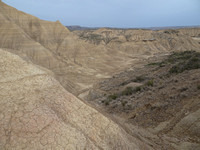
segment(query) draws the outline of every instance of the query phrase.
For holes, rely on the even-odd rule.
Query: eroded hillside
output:
[[[200,115],[200,77],[199,79],[200,71],[200,53],[193,51],[187,51],[174,53],[168,56],[163,56],[151,58],[145,66],[135,69],[133,67],[116,75],[109,79],[102,81],[91,90],[88,99],[89,101],[98,107],[102,108],[106,111],[114,116],[123,120],[124,124],[127,124],[141,127],[160,137],[168,137],[167,141],[176,149],[186,149],[196,150],[200,148],[200,137],[199,133],[200,129],[199,123]]]
[[[25,149],[29,150],[32,149],[70,149],[68,150],[77,149],[136,149],[150,149],[135,138],[130,136],[120,127],[112,121],[68,92],[51,76],[51,72],[35,66],[31,63],[26,62],[19,57],[8,52],[0,50],[0,65],[1,63],[0,72],[1,75],[0,80],[0,127],[0,149],[14,149],[18,150]]]
[[[74,94],[84,98],[84,95],[92,88],[93,84],[103,78],[107,78],[125,68],[127,68],[132,64],[142,63],[144,59],[151,57],[156,54],[176,50],[195,50],[199,49],[199,42],[193,38],[199,35],[199,30],[195,28],[195,31],[189,29],[173,32],[142,30],[122,30],[100,29],[93,31],[87,31],[71,32],[58,21],[56,22],[43,21],[35,17],[24,13],[1,2],[0,3],[0,48],[3,48],[35,63],[49,69],[55,73],[55,77],[62,85],[66,89]]]
[[[190,65],[199,62],[200,38],[200,28],[155,31],[149,30],[128,30],[106,29],[75,31],[71,32],[58,21],[54,22],[45,21],[20,11],[5,4],[0,0],[0,104],[0,149],[97,149],[116,149],[131,150],[136,149],[140,150],[157,149],[161,150],[180,149],[189,149],[194,150],[199,148],[199,73],[198,64],[191,67]],[[187,58],[176,60],[172,63],[164,63],[170,53],[174,51],[186,51]],[[80,100],[74,96],[90,101],[92,105]],[[109,114],[103,114],[104,112],[96,111],[97,107]]]

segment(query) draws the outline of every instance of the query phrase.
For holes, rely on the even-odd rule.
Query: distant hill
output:
[[[75,26],[66,26],[70,31],[79,30],[95,30],[100,28],[97,27],[89,27]]]
[[[81,30],[96,30],[102,28],[110,29],[121,30],[126,29],[124,30],[136,29],[140,29],[155,30],[159,30],[172,29],[176,29],[191,28],[199,28],[200,26],[200,25],[192,26],[176,26],[160,27],[149,27],[133,28],[121,28],[105,27],[86,27],[80,26],[76,25],[78,26],[66,26],[70,31]]]

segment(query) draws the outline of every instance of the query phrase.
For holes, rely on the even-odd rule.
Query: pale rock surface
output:
[[[9,150],[14,149],[18,150],[25,149],[29,150],[34,149],[70,149],[68,150],[77,149],[122,149],[124,150],[150,149],[134,138],[130,137],[125,131],[111,120],[107,118],[100,113],[77,98],[65,90],[47,71],[42,68],[39,68],[30,63],[26,62],[19,57],[8,52],[0,50],[0,98],[0,149],[7,149]]]

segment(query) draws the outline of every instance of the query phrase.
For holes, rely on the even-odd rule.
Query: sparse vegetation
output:
[[[106,106],[110,105],[110,101],[108,100],[106,101],[104,101],[104,102]]]
[[[85,33],[80,34],[80,38],[84,39],[98,45],[99,44],[103,41],[107,44],[111,42],[113,40],[117,39],[117,37],[110,37],[109,35],[103,36],[101,34],[97,34],[91,33],[87,34],[87,32]]]
[[[174,65],[169,71],[169,73],[181,73],[185,71],[186,70],[199,69],[200,67],[200,53],[193,51],[184,51],[186,52],[174,53],[172,57],[168,59],[172,62],[174,62],[179,60],[179,62]]]
[[[109,95],[108,98],[110,100],[116,100],[117,99],[117,95],[115,94],[111,95]]]
[[[170,34],[170,32],[166,30],[167,31],[163,31],[165,32],[163,33]]]
[[[138,76],[132,81],[135,82],[139,82],[139,83],[144,81],[145,79],[146,78],[142,76]]]
[[[148,66],[156,66],[163,67],[168,64],[174,65],[170,68],[169,72],[170,74],[175,73],[181,73],[185,71],[186,70],[199,69],[200,67],[200,54],[199,52],[191,51],[185,51],[183,52],[175,52],[170,55],[167,59],[161,62],[157,62],[148,64]]]
[[[168,57],[169,58],[164,61],[172,64],[177,62],[178,61],[182,61],[187,60],[194,57],[200,57],[200,53],[193,51],[186,51],[182,52],[174,52]]]
[[[176,30],[165,30],[164,33],[169,34],[178,34],[180,32]]]
[[[128,102],[126,101],[122,101],[121,103],[124,108]]]
[[[155,66],[164,67],[165,65],[165,63],[163,62],[153,62],[155,63],[150,63],[146,66]]]
[[[107,100],[105,103],[106,106],[110,104],[109,100],[108,102]]]
[[[130,33],[129,35],[125,35],[126,40],[129,41],[131,37]]]
[[[199,86],[198,84],[197,89],[200,90],[200,85]]]
[[[140,92],[142,89],[140,86],[135,88],[135,92]]]
[[[154,81],[153,80],[149,80],[149,81],[145,83],[145,85],[151,87],[149,86],[153,87],[154,83]]]
[[[133,92],[133,91],[132,87],[128,87],[120,94],[128,96],[129,94],[130,96]]]
[[[128,87],[123,91],[122,91],[121,95],[124,96],[132,95],[133,94],[141,91],[143,89],[141,88],[143,87],[139,86],[135,88],[129,87]]]

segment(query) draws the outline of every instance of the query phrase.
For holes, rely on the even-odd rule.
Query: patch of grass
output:
[[[128,95],[132,95],[133,91],[133,88],[132,87],[128,87],[123,91],[122,91],[121,95],[125,95],[128,96]]]
[[[139,92],[143,89],[139,86],[135,88],[135,92]]]
[[[141,88],[143,87],[139,86],[135,88],[129,87],[128,87],[123,91],[122,91],[121,95],[124,96],[128,96],[141,91],[143,89]]]
[[[193,51],[186,51],[182,52],[174,52],[170,55],[166,61],[167,62],[172,64],[177,62],[178,61],[184,61],[189,59],[193,57],[200,57],[200,53]]]
[[[107,106],[111,103],[108,101],[106,101],[105,104]]]
[[[145,77],[143,76],[138,76],[132,81],[135,82],[139,82],[139,83],[144,81],[145,79]]]
[[[187,50],[184,54],[184,51],[182,54],[184,55],[179,57],[176,59],[181,59],[183,60],[179,62],[174,65],[169,71],[169,73],[181,73],[185,71],[185,70],[189,70],[198,69],[200,68],[200,53],[194,52],[193,51],[187,52]]]
[[[163,31],[165,32],[163,33],[170,34],[170,32],[166,30],[167,31]]]
[[[111,95],[109,95],[108,98],[110,100],[116,100],[117,99],[117,95],[115,94]]]
[[[101,35],[97,34],[92,34],[84,35],[85,34],[81,35],[81,38],[83,38],[90,41],[94,42],[95,44],[99,44],[103,39],[103,37]]]
[[[151,87],[149,86],[153,87],[154,83],[154,81],[153,80],[149,80],[149,81],[145,83],[145,85]]]
[[[178,34],[180,32],[176,30],[165,30],[164,33],[169,34]]]
[[[198,69],[200,68],[200,53],[195,51],[186,51],[182,52],[173,52],[168,58],[161,62],[157,62],[148,64],[148,66],[154,65],[152,66],[158,66],[162,67],[168,64],[174,65],[170,68],[169,73],[170,74],[177,73],[181,73],[185,71],[185,70],[189,70]]]
[[[155,66],[164,67],[165,66],[165,62],[153,62],[155,63],[150,63],[146,65],[148,66]]]
[[[122,101],[121,103],[124,108],[128,102],[126,101]]]

